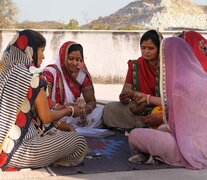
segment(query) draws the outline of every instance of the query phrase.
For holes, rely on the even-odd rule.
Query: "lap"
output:
[[[143,119],[143,116],[135,115],[131,112],[128,105],[123,104],[119,102],[113,102],[109,103],[105,106],[103,115],[103,119],[106,126],[111,127],[117,128],[130,129],[137,127],[144,127],[144,125],[141,120]]]
[[[48,134],[43,136],[38,135],[31,139],[25,140],[23,140],[22,144],[21,144],[13,155],[8,165],[12,165],[18,167],[41,167],[46,166],[62,158],[68,157],[71,153],[74,153],[79,151],[82,152],[86,151],[86,142],[83,136],[81,136],[74,132],[68,132],[60,131],[58,130],[57,132],[51,135]]]
[[[96,107],[91,113],[87,115],[87,119],[88,123],[85,127],[96,128],[100,128],[98,127],[102,126],[102,119],[103,111],[103,107]],[[80,123],[81,121],[80,117],[75,118],[71,117],[64,117],[62,120],[65,122],[72,124],[75,128],[80,127],[79,125],[79,121]]]

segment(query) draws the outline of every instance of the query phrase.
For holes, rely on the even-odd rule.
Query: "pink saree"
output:
[[[159,131],[160,130],[144,129],[134,129],[129,135],[129,144],[133,154],[141,152],[149,153],[153,156],[158,156],[166,163],[178,166],[184,166],[191,169],[203,169],[207,168],[207,122],[207,112],[206,114],[207,102],[206,98],[207,96],[207,76],[194,54],[191,47],[182,39],[177,37],[171,37],[163,40],[161,47],[161,66],[160,64],[161,72],[161,95],[163,103],[163,107],[165,115],[164,118],[170,127],[171,133]]]

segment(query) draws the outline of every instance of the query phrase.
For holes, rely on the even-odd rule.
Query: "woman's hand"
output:
[[[58,129],[62,131],[67,131],[68,132],[72,131],[76,132],[75,128],[70,124],[65,122],[61,122],[57,129]]]
[[[147,106],[146,103],[141,103],[143,104],[138,105],[133,101],[131,101],[129,105],[129,108],[131,112],[135,115],[141,115],[144,111]]]
[[[147,101],[147,94],[146,94],[139,92],[134,92],[133,95],[132,100],[138,105],[143,104],[141,103],[146,103]]]
[[[77,104],[77,102],[72,102],[74,103],[66,103],[65,106],[76,106]]]
[[[163,123],[163,118],[162,114],[151,114],[146,116],[144,121],[143,122],[146,126],[156,128],[159,126]]]
[[[120,102],[124,104],[128,104],[131,100],[130,96],[131,98],[131,93],[127,92],[122,92],[119,96]]]
[[[74,110],[74,112],[72,116],[73,117],[75,118],[81,116],[83,113],[83,109],[77,105],[73,106],[72,106]],[[71,115],[72,114],[68,115],[71,116]]]
[[[79,126],[84,127],[82,126],[87,126],[88,124],[87,118],[87,114],[85,110],[86,109],[83,109],[83,113],[80,117],[80,119]]]
[[[131,99],[133,92],[133,88],[132,84],[126,83],[125,83],[119,96],[119,98],[120,102],[124,104],[128,104],[131,100]]]

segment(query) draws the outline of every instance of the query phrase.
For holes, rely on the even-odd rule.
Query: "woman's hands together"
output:
[[[163,122],[163,118],[162,114],[150,114],[149,116],[148,114],[142,122],[148,127],[150,127],[155,128],[160,126]]]
[[[132,100],[133,101],[137,104],[135,105],[139,105],[145,103],[146,105],[147,101],[147,94],[145,94],[141,92],[136,92],[136,91],[133,93]]]
[[[119,96],[120,102],[124,103],[122,104],[127,104],[131,101],[133,101],[138,105],[139,105],[143,103],[147,103],[147,94],[141,93],[143,92],[134,91],[132,92],[122,92]]]
[[[87,118],[87,114],[84,107],[80,107],[79,105],[75,104],[73,104],[73,107],[72,104],[69,104],[71,105],[66,108],[71,108],[71,107],[74,109],[72,113],[72,116],[73,118],[80,117],[80,120],[79,125],[82,126],[86,126],[88,123]],[[71,116],[71,113],[68,115]]]
[[[124,104],[128,104],[131,100],[131,96],[133,96],[131,94],[133,93],[127,92],[122,92],[119,96],[120,102]]]

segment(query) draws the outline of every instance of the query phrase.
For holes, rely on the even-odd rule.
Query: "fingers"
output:
[[[137,105],[139,105],[145,102],[146,102],[146,94],[140,92],[136,92],[135,94],[134,92],[134,95],[132,99],[132,100],[136,102]]]
[[[120,94],[120,98],[123,99],[130,99],[130,94],[128,93],[126,94]]]
[[[131,98],[130,100],[130,94],[128,93],[123,93],[125,94],[120,94],[119,99],[120,97],[120,101],[123,103],[127,103],[126,104],[130,102]]]
[[[151,120],[150,120],[145,117],[142,119],[141,120],[143,124],[145,124],[146,127],[149,127],[151,124]]]
[[[70,131],[72,131],[76,132],[76,131],[73,125],[69,124]]]
[[[75,102],[71,103],[68,103],[64,105],[66,106],[76,106],[78,104]]]
[[[146,126],[151,126],[153,124],[154,120],[154,118],[150,115],[148,115],[144,117],[142,121]]]

